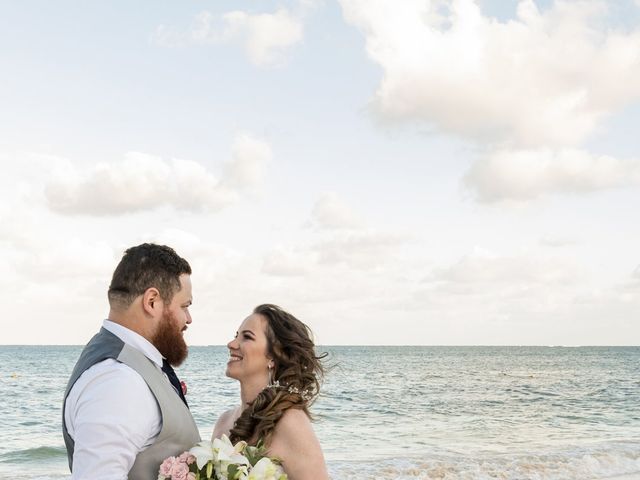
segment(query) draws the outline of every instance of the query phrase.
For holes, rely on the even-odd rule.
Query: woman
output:
[[[279,458],[290,480],[325,480],[329,478],[321,449],[310,422],[309,407],[318,394],[323,371],[320,361],[324,356],[316,356],[308,327],[292,315],[274,305],[266,304],[255,308],[253,313],[243,321],[235,337],[228,345],[230,356],[225,375],[239,381],[241,401],[239,406],[222,414],[214,428],[213,439],[226,434],[234,444],[242,439],[254,445],[260,440],[264,441],[269,456]]]

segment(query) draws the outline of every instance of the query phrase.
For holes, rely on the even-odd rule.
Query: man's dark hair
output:
[[[129,306],[135,298],[142,294],[149,288],[153,287],[158,289],[160,296],[165,303],[169,303],[177,291],[181,289],[179,277],[183,274],[191,274],[191,268],[187,261],[179,256],[173,249],[167,246],[145,243],[126,250],[124,255],[114,272],[108,292],[108,298],[111,306],[125,308]]]

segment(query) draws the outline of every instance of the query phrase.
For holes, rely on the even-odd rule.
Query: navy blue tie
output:
[[[188,408],[188,406],[186,399],[183,393],[181,384],[174,370],[171,366],[166,359],[163,359],[162,371],[167,375],[170,381],[176,392]]]

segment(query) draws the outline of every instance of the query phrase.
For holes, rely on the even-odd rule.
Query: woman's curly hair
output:
[[[302,322],[276,305],[264,304],[256,307],[253,313],[262,315],[266,320],[267,353],[274,360],[273,381],[280,383],[278,388],[264,388],[248,406],[237,420],[230,432],[230,440],[234,443],[239,441],[256,442],[261,439],[268,445],[276,425],[286,410],[293,408],[302,410],[310,417],[309,407],[317,397],[324,374],[324,370],[321,361],[328,353],[317,356],[310,329]]]

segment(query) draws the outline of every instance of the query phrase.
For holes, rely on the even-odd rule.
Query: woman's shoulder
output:
[[[281,459],[286,472],[290,478],[321,479],[328,479],[325,462],[319,442],[313,430],[309,416],[303,410],[292,408],[285,411],[275,427],[269,450],[270,455]]]
[[[285,410],[277,423],[276,428],[279,428],[283,430],[289,430],[298,428],[301,426],[306,425],[311,426],[310,418],[304,410],[296,408],[290,408]]]
[[[228,420],[236,416],[237,410],[238,412],[239,407],[234,407],[232,408],[227,410],[222,413],[219,418],[219,421],[223,421]]]
[[[306,412],[300,409],[292,408],[288,408],[283,414],[276,424],[274,429],[273,440],[278,443],[293,444],[300,442],[301,439],[305,439],[311,437],[315,438],[315,436],[310,419]]]
[[[222,413],[216,422],[212,436],[212,440],[216,438],[220,438],[223,434],[228,435],[234,423],[238,416],[238,411],[240,407],[236,407],[228,410]]]

